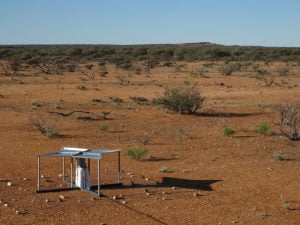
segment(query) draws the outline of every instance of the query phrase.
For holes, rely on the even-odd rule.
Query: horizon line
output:
[[[184,45],[190,45],[190,47],[199,45],[198,47],[216,46],[231,47],[251,47],[272,48],[300,48],[300,46],[295,46],[273,45],[250,45],[244,44],[246,45],[234,44],[228,45],[224,44],[220,44],[206,41],[202,41],[200,42],[188,42],[166,43],[141,43],[129,44],[109,43],[111,44],[105,43],[0,43],[0,46],[89,46],[87,45],[94,46],[121,46],[119,47],[126,46],[162,46],[167,45],[176,46],[180,47],[180,46],[184,47]]]

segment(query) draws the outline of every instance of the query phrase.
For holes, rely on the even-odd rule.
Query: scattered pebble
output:
[[[9,207],[8,203],[6,203],[5,202],[4,207]]]
[[[26,214],[26,211],[24,210],[15,210],[15,213],[18,215],[22,215]]]
[[[122,204],[126,204],[127,202],[124,200],[121,201]]]
[[[65,196],[61,195],[59,195],[59,199],[64,200],[65,198]]]
[[[117,196],[115,194],[113,197],[113,200],[117,200]]]
[[[23,178],[23,182],[24,181],[30,180],[27,178]]]
[[[62,178],[64,176],[61,174],[59,174],[58,177]]]
[[[177,188],[174,186],[173,185],[172,190],[175,190]]]
[[[7,186],[12,186],[12,183],[11,182],[7,182]]]
[[[49,199],[45,199],[45,202],[48,203],[49,201]]]
[[[0,182],[8,182],[9,180],[8,179],[0,178]]]
[[[149,181],[149,178],[146,177],[145,180],[148,181]]]
[[[195,193],[194,191],[193,196],[197,197],[200,196],[200,193],[196,192]]]

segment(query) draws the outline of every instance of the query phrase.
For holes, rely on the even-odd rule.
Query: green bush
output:
[[[202,106],[204,99],[196,88],[195,86],[184,85],[179,87],[171,88],[166,88],[163,94],[156,99],[155,103],[169,110],[183,114],[185,113],[189,114],[194,113]]]
[[[258,124],[256,127],[256,132],[262,135],[265,135],[269,133],[270,131],[270,126],[266,123],[260,123],[262,124]]]
[[[225,126],[223,129],[223,132],[224,136],[228,137],[234,135],[235,134],[235,130],[229,127]]]
[[[104,124],[103,124],[99,126],[99,130],[102,131],[107,131],[109,127],[108,125]]]
[[[149,156],[148,151],[147,149],[128,149],[126,153],[124,154],[128,157],[132,159],[138,160],[142,160],[147,158]]]
[[[159,167],[159,172],[162,173],[166,173],[170,172],[170,169],[167,167],[161,167],[160,169]]]

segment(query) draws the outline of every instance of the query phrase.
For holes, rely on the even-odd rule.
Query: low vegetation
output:
[[[300,112],[299,107],[298,107],[295,105],[282,105],[279,107],[280,119],[280,129],[282,134],[287,137],[291,140],[300,140]]]
[[[229,137],[235,134],[235,130],[234,129],[227,126],[226,125],[223,129],[223,135],[227,137]]]
[[[161,167],[160,169],[159,167],[159,172],[162,173],[166,173],[170,172],[170,169],[167,167]]]
[[[149,104],[149,100],[148,99],[144,97],[130,96],[130,99],[134,101],[135,103],[143,105],[148,104]]]
[[[236,72],[240,70],[241,68],[241,63],[237,62],[231,62],[227,63],[226,65],[226,63],[222,66],[220,68],[220,72],[224,75],[230,75],[234,72]]]
[[[257,125],[255,129],[258,134],[265,135],[269,134],[270,130],[270,128],[269,124],[265,123],[261,123]]]
[[[108,130],[109,128],[109,126],[105,124],[103,124],[98,127],[99,130],[104,132]]]
[[[124,154],[128,157],[132,159],[139,160],[144,160],[148,158],[149,158],[149,154],[147,149],[143,148],[141,149],[128,149],[126,153]]]
[[[29,121],[32,126],[38,130],[44,135],[50,138],[53,138],[59,136],[58,132],[56,129],[56,121],[52,121],[47,119],[40,116],[36,116],[38,117],[30,117]]]
[[[158,97],[155,101],[155,103],[171,111],[176,112],[183,114],[190,114],[195,113],[200,107],[201,109],[204,99],[196,87],[197,86],[183,85],[178,87],[172,88],[166,88],[161,96]]]

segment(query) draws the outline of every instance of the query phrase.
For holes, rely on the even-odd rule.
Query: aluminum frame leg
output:
[[[71,163],[70,167],[71,169],[70,174],[70,178],[71,184],[70,185],[72,189],[73,185],[73,158],[71,158]]]
[[[38,156],[37,161],[38,166],[37,164],[38,167],[37,170],[37,190],[40,191],[40,156]]]
[[[117,178],[119,179],[117,180],[119,184],[120,182],[120,175],[121,165],[120,156],[120,152],[118,152],[118,171],[117,175],[118,177]]]
[[[98,159],[98,195],[100,198],[100,159]]]
[[[65,157],[63,157],[62,160],[63,167],[62,168],[62,180],[64,183],[65,179]]]

